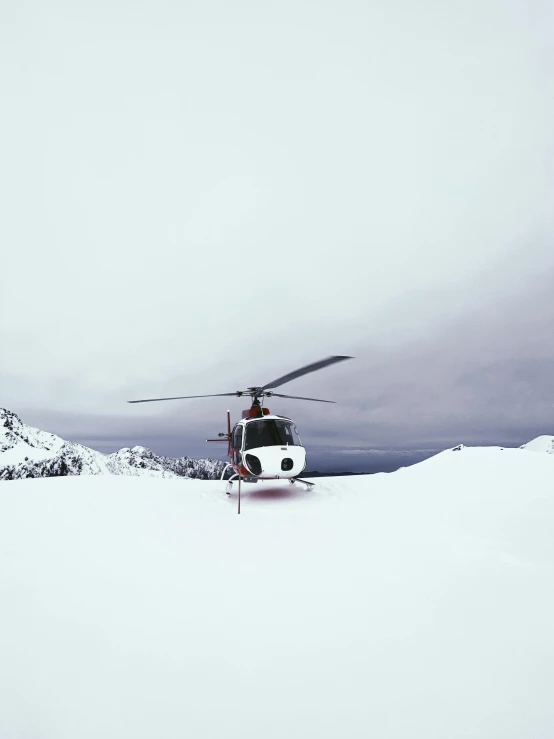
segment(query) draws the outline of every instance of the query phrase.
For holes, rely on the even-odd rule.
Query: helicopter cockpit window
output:
[[[241,449],[243,432],[243,425],[238,425],[235,429],[233,435],[233,448],[237,449]]]
[[[301,442],[295,426],[291,421],[268,419],[248,423],[246,427],[246,439],[245,450],[269,446],[301,446]]]

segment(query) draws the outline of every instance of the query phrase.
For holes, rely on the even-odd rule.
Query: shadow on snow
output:
[[[243,483],[241,489],[241,500],[246,501],[268,501],[291,500],[299,500],[313,495],[314,490],[308,490],[303,484],[299,483],[292,485],[288,482],[285,484],[279,484],[259,482],[255,484]],[[229,499],[236,501],[238,494],[238,486],[235,482]]]

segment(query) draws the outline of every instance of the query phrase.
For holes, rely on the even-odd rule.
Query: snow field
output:
[[[0,487],[0,695],[0,736],[30,739],[268,737],[467,739],[539,739],[554,735],[554,598],[551,585],[554,573],[554,456],[512,449],[463,448],[391,474],[319,479],[313,491],[278,483],[243,485],[242,516],[236,516],[236,497],[226,498],[221,482],[117,477],[81,477],[12,481]]]

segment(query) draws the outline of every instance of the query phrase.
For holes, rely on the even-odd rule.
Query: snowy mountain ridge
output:
[[[554,436],[548,435],[542,435],[537,437],[531,441],[524,444],[519,448],[526,449],[532,451],[554,454]]]
[[[142,446],[121,449],[114,453],[107,455],[78,443],[67,441],[58,436],[27,425],[15,413],[0,407],[0,480],[10,480],[26,478],[85,475],[128,475],[166,478],[185,477],[205,479],[218,479],[224,467],[224,462],[212,459],[172,458],[157,454]]]

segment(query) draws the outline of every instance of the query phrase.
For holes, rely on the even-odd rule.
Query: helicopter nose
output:
[[[305,467],[306,457],[305,448],[298,446],[293,446],[286,448],[274,447],[262,447],[248,450],[248,452],[245,456],[245,462],[248,469],[254,474],[261,477],[277,477],[290,478],[300,474]]]

